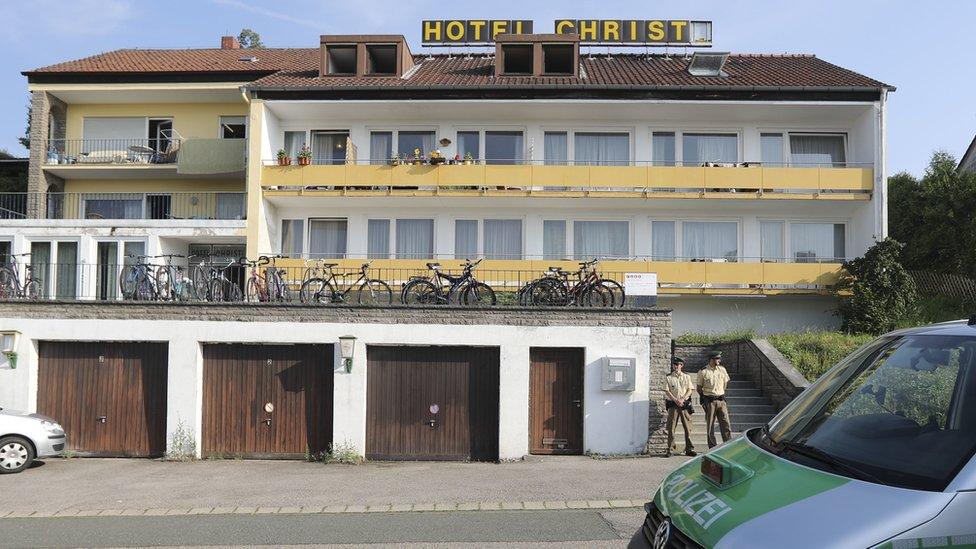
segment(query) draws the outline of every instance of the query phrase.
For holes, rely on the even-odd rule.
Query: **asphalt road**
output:
[[[79,547],[164,546],[255,546],[354,544],[390,544],[433,547],[466,544],[482,546],[487,543],[515,542],[524,547],[568,546],[587,547],[622,547],[643,518],[640,510],[599,511],[595,510],[560,510],[556,511],[502,511],[328,514],[302,515],[238,515],[107,517],[76,518],[70,517],[7,519],[0,521],[0,547]]]

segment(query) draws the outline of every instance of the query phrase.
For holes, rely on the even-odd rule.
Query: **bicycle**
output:
[[[276,259],[283,256],[278,255],[274,256],[261,256],[255,261],[250,261],[243,257],[239,260],[242,266],[248,266],[252,269],[245,285],[245,297],[248,302],[264,302],[277,301],[282,302],[290,300],[290,292],[284,280],[285,270],[276,268]],[[271,267],[264,270],[264,275],[260,273],[259,268],[270,264]]]
[[[306,269],[307,279],[303,282],[299,292],[299,297],[302,303],[342,303],[346,301],[346,297],[353,289],[357,289],[357,303],[363,305],[388,305],[392,303],[392,291],[387,283],[379,279],[370,279],[368,273],[371,262],[363,263],[358,271],[358,277],[352,284],[345,284],[345,278],[357,273],[335,273],[333,269],[338,263],[318,263]],[[338,284],[339,279],[343,280],[344,289],[338,290]]]
[[[210,266],[207,294],[208,300],[212,302],[241,302],[244,298],[240,286],[226,276],[226,272],[229,268],[240,265],[239,260],[231,259],[225,267]]]
[[[155,273],[155,282],[158,299],[169,301],[188,301],[194,298],[195,292],[195,286],[192,280],[186,275],[185,270],[182,266],[172,264],[172,258],[188,259],[185,255],[167,254],[154,257],[166,259],[166,263],[158,267]]]
[[[28,262],[25,266],[25,279],[22,285],[19,276],[19,270],[16,257],[28,257],[32,254],[29,252],[18,254],[8,254],[10,258],[10,265],[0,266],[0,299],[17,299],[38,300],[40,293],[40,285],[39,281],[33,278],[33,267]]]
[[[123,299],[148,301],[158,299],[156,282],[153,273],[153,265],[143,261],[153,256],[125,254],[126,258],[135,259],[136,263],[124,266],[119,275],[119,284]]]
[[[519,301],[521,305],[544,306],[566,306],[573,305],[587,307],[614,307],[618,294],[621,307],[625,299],[622,287],[614,281],[601,278],[597,272],[595,267],[599,259],[579,263],[579,270],[575,273],[576,281],[571,283],[569,279],[571,273],[558,267],[550,267],[544,276],[529,283],[519,290]]]
[[[483,282],[477,280],[472,272],[483,259],[473,262],[466,260],[462,267],[462,274],[457,276],[442,272],[440,263],[426,263],[427,268],[433,272],[429,277],[423,276],[413,277],[404,287],[401,293],[401,301],[405,304],[424,304],[428,305],[449,304],[460,304],[468,306],[481,305],[495,305],[497,300],[494,290]]]

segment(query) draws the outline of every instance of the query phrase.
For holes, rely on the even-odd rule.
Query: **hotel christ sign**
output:
[[[712,45],[712,21],[674,20],[641,20],[559,19],[554,22],[554,34],[579,34],[581,42],[589,45],[648,46],[665,46],[669,45],[703,47]],[[422,20],[422,43],[426,46],[471,46],[492,44],[500,34],[533,34],[533,20],[476,20]]]

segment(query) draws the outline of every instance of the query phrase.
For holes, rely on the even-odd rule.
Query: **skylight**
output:
[[[695,52],[692,57],[687,70],[692,76],[719,76],[723,77],[728,76],[723,70],[729,56],[729,52]]]

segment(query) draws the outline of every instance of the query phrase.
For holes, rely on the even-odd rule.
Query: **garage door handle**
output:
[[[98,416],[97,419],[98,422],[102,423],[106,423],[107,421],[107,416]]]
[[[263,422],[269,426],[271,425],[272,420],[269,418],[263,421]]]
[[[572,402],[577,408],[581,407],[581,405],[582,401],[577,399],[578,400],[572,400]]]

